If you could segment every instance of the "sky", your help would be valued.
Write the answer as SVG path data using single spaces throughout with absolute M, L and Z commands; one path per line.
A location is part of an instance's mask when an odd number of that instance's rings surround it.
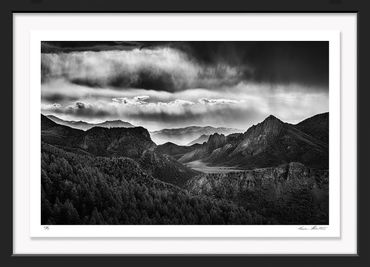
M 136 41 L 128 42 L 113 41 L 95 42 L 52 42 L 44 41 L 41 45 L 41 93 L 42 101 L 41 112 L 46 115 L 54 115 L 65 120 L 81 120 L 94 123 L 109 120 L 120 119 L 145 128 L 151 131 L 167 128 L 176 128 L 196 125 L 201 126 L 228 127 L 246 130 L 252 125 L 262 121 L 271 114 L 286 122 L 295 123 L 309 117 L 329 110 L 329 42 L 315 41 L 304 42 L 300 41 L 279 42 L 265 41 L 245 41 L 147 42 Z

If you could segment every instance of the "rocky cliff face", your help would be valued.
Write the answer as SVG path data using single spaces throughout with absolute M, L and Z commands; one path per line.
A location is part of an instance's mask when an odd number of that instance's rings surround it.
M 236 195 L 247 190 L 259 190 L 260 187 L 268 186 L 273 184 L 287 187 L 297 187 L 302 186 L 311 188 L 321 188 L 328 185 L 328 170 L 323 171 L 309 168 L 300 163 L 292 162 L 291 163 L 269 168 L 262 168 L 250 170 L 226 173 L 221 173 L 203 174 L 188 181 L 187 187 L 189 191 L 198 194 L 212 194 L 217 191 L 217 192 L 224 191 L 226 196 L 228 189 L 232 190 L 234 195 Z M 278 190 L 275 195 L 280 197 L 282 192 Z
M 243 141 L 239 143 L 233 152 L 233 154 L 238 154 L 236 153 L 242 152 L 249 155 L 257 154 L 265 150 L 267 146 L 269 146 L 282 132 L 284 128 L 284 123 L 275 117 L 271 115 L 266 118 L 263 122 L 253 126 L 246 131 L 243 136 Z
M 226 143 L 226 139 L 225 135 L 216 133 L 210 136 L 207 143 L 206 144 L 206 148 L 208 151 L 212 151 L 217 148 L 224 146 Z
M 86 131 L 81 137 L 81 142 L 76 143 L 76 146 L 98 156 L 122 156 L 134 158 L 140 157 L 143 152 L 147 150 L 153 151 L 155 149 L 156 145 L 151 141 L 150 136 L 147 130 L 141 127 L 123 129 L 117 128 L 107 129 L 109 128 L 95 127 Z

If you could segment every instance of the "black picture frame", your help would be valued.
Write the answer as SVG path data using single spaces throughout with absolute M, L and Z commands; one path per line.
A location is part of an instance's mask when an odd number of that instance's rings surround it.
M 369 12 L 361 1 L 337 0 L 317 1 L 319 0 L 301 1 L 286 0 L 278 1 L 267 0 L 249 1 L 227 1 L 223 2 L 191 0 L 178 2 L 165 0 L 155 1 L 147 1 L 139 0 L 131 2 L 107 0 L 103 1 L 73 0 L 56 1 L 46 0 L 14 0 L 1 3 L 0 24 L 2 28 L 2 65 L 3 93 L 1 109 L 2 118 L 1 159 L 2 171 L 1 209 L 2 213 L 1 226 L 1 266 L 8 266 L 18 265 L 37 266 L 95 265 L 99 266 L 107 264 L 114 266 L 130 265 L 183 266 L 196 265 L 203 266 L 226 265 L 239 266 L 256 265 L 275 266 L 339 266 L 361 266 L 370 264 L 369 247 L 369 214 L 367 206 L 369 202 L 369 195 L 366 191 L 370 188 L 366 165 L 369 159 L 365 153 L 370 149 L 368 138 L 370 132 L 367 117 L 369 113 L 369 105 L 364 102 L 369 100 L 369 91 L 365 83 L 367 67 L 369 36 L 366 31 L 366 25 L 370 25 Z M 171 256 L 167 255 L 150 256 L 142 255 L 138 256 L 128 255 L 115 256 L 107 255 L 39 255 L 35 256 L 27 255 L 13 255 L 13 215 L 12 208 L 13 196 L 12 192 L 13 162 L 13 98 L 12 94 L 13 82 L 12 78 L 13 56 L 13 13 L 39 13 L 134 13 L 149 13 L 153 12 L 166 13 L 302 13 L 357 13 L 358 17 L 357 47 L 358 109 L 358 177 L 352 177 L 358 181 L 358 255 L 248 255 L 244 256 L 208 255 Z

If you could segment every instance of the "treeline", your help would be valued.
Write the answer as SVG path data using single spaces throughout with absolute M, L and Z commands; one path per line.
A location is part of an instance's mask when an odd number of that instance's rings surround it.
M 135 161 L 127 158 L 112 158 L 85 156 L 66 151 L 43 143 L 42 147 L 41 170 L 42 209 L 41 218 L 42 224 L 47 225 L 57 224 L 61 225 L 78 224 L 265 224 L 272 223 L 256 212 L 251 212 L 226 200 L 216 200 L 209 197 L 191 195 L 186 191 L 180 188 L 155 179 L 144 172 Z

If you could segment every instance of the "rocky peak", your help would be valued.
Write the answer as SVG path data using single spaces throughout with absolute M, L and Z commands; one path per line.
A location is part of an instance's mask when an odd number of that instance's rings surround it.
M 264 151 L 265 148 L 270 145 L 283 130 L 285 124 L 280 120 L 274 116 L 270 115 L 262 122 L 249 128 L 244 134 L 242 140 L 234 151 L 233 154 L 245 151 L 244 152 L 250 155 L 254 155 Z
M 282 129 L 284 125 L 284 123 L 273 115 L 269 115 L 264 121 L 258 124 L 254 127 L 249 128 L 253 131 L 250 132 L 254 132 L 258 135 L 264 134 L 262 135 L 275 135 L 279 134 Z
M 270 115 L 261 123 L 264 124 L 272 125 L 277 124 L 283 124 L 283 122 L 279 119 L 276 117 L 272 115 Z

